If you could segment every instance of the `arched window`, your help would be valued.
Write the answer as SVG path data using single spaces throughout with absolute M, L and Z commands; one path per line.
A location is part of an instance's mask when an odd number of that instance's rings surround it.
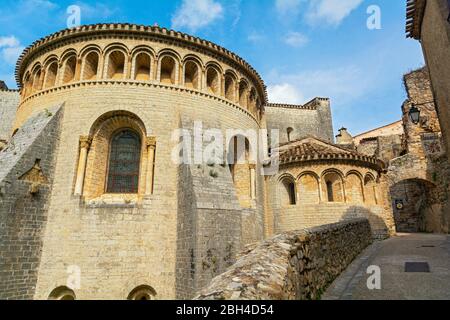
M 107 72 L 107 79 L 110 79 L 119 80 L 124 78 L 125 70 L 125 54 L 121 51 L 117 50 L 110 53 L 109 56 Z
M 328 202 L 334 202 L 334 198 L 333 185 L 332 181 L 326 181 L 327 192 L 327 196 Z
M 134 79 L 140 81 L 149 81 L 151 77 L 151 58 L 149 54 L 145 52 L 141 52 L 136 56 L 135 61 Z
M 300 177 L 298 185 L 298 192 L 299 196 L 298 203 L 301 204 L 315 204 L 319 203 L 320 198 L 319 193 L 319 182 L 315 175 L 311 173 L 305 173 Z
M 76 300 L 76 298 L 75 294 L 73 290 L 65 286 L 61 286 L 53 290 L 49 296 L 49 300 Z
M 71 57 L 66 60 L 64 68 L 63 78 L 62 80 L 63 84 L 66 84 L 72 82 L 75 78 L 76 67 L 77 59 L 75 55 L 72 55 Z
M 252 177 L 251 172 L 250 160 L 253 160 L 251 156 L 251 148 L 249 140 L 244 135 L 238 135 L 230 139 L 227 154 L 227 159 L 230 171 L 236 190 L 239 201 L 242 207 L 250 207 L 251 205 L 250 201 L 252 196 L 252 188 L 256 188 L 256 182 L 255 177 Z
M 254 88 L 252 88 L 250 92 L 248 103 L 249 103 L 249 109 L 251 113 L 256 115 L 256 92 Z
M 366 197 L 365 199 L 367 204 L 371 205 L 375 205 L 378 204 L 376 187 L 376 183 L 374 178 L 370 175 L 366 175 L 364 183 L 365 189 L 365 193 Z
M 292 134 L 294 130 L 293 128 L 289 127 L 287 130 L 287 134 L 288 142 L 291 142 L 292 138 Z
M 46 79 L 45 81 L 44 88 L 50 88 L 55 86 L 56 84 L 57 75 L 58 67 L 58 63 L 59 62 L 55 61 L 48 66 L 46 74 Z
M 86 55 L 84 59 L 83 64 L 83 69 L 82 80 L 93 80 L 97 79 L 97 75 L 99 64 L 99 54 L 95 51 L 93 51 Z
M 24 88 L 23 89 L 23 93 L 24 97 L 26 97 L 30 95 L 32 91 L 32 82 L 31 75 L 28 73 L 25 77 L 23 84 Z
M 346 188 L 346 198 L 347 202 L 351 203 L 355 203 L 362 204 L 364 201 L 363 183 L 359 175 L 355 173 L 351 173 L 347 176 L 345 184 Z
M 175 61 L 172 57 L 166 56 L 161 61 L 160 81 L 163 83 L 170 84 L 175 84 L 176 74 L 176 65 Z
M 325 175 L 323 179 L 324 183 L 324 191 L 326 191 L 326 198 L 328 202 L 344 202 L 342 178 L 338 174 L 334 172 L 330 172 Z
M 127 129 L 119 131 L 111 140 L 108 177 L 107 184 L 107 193 L 119 193 L 123 194 L 138 193 L 141 150 L 141 138 L 133 131 Z
M 207 78 L 207 87 L 209 92 L 213 94 L 219 94 L 220 92 L 220 83 L 219 74 L 216 70 L 215 68 L 211 67 L 209 68 L 208 68 L 206 76 Z
M 225 78 L 225 95 L 226 99 L 227 99 L 234 102 L 235 100 L 235 82 L 233 77 L 229 75 L 226 75 Z
M 42 72 L 41 74 L 41 69 L 39 66 L 34 73 L 33 78 L 33 92 L 36 92 L 41 90 L 42 88 L 41 78 Z
M 136 288 L 130 293 L 127 299 L 130 300 L 140 300 L 142 301 L 147 300 L 151 300 L 156 296 L 156 292 L 153 288 L 149 286 L 144 285 Z
M 296 205 L 296 189 L 294 180 L 290 178 L 286 177 L 281 181 L 280 200 L 282 205 L 285 206 L 289 206 Z
M 192 61 L 188 61 L 185 65 L 185 75 L 184 82 L 186 87 L 191 88 L 198 89 L 199 87 L 199 69 L 196 63 Z
M 248 104 L 247 98 L 247 86 L 245 82 L 243 81 L 242 81 L 239 86 L 239 103 L 243 108 L 247 108 Z

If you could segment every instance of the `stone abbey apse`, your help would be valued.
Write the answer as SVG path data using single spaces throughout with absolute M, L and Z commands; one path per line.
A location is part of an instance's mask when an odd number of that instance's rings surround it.
M 255 69 L 237 55 L 213 43 L 165 28 L 125 24 L 97 24 L 64 30 L 38 40 L 25 50 L 17 62 L 16 77 L 19 90 L 10 90 L 2 83 L 0 101 L 0 299 L 191 299 L 236 262 L 241 251 L 248 246 L 287 232 L 365 218 L 369 221 L 371 238 L 382 239 L 395 233 L 395 222 L 387 175 L 387 164 L 375 155 L 368 155 L 345 143 L 346 130 L 342 129 L 336 143 L 333 131 L 330 99 L 318 97 L 303 105 L 269 103 L 264 82 Z M 200 121 L 204 130 L 213 129 L 223 133 L 224 162 L 179 163 L 172 161 L 177 145 L 188 145 L 185 138 L 173 133 L 178 131 L 193 132 Z M 269 133 L 257 143 L 246 132 Z M 353 240 L 351 227 L 345 237 Z M 231 130 L 238 132 L 230 137 L 225 134 Z

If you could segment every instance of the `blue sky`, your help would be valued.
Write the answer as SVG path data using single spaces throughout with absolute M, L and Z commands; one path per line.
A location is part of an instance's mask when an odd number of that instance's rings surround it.
M 107 22 L 125 22 L 150 25 L 157 23 L 162 26 L 186 32 L 215 42 L 235 52 L 253 65 L 267 83 L 271 102 L 303 103 L 317 96 L 331 98 L 335 130 L 344 125 L 354 134 L 398 120 L 401 116 L 400 108 L 405 97 L 401 75 L 423 65 L 423 57 L 419 42 L 405 39 L 405 12 L 406 0 L 196 0 L 113 0 L 103 1 L 1 0 L 0 13 L 0 79 L 5 80 L 10 87 L 15 87 L 13 76 L 15 61 L 23 48 L 42 37 L 66 27 L 67 7 L 74 4 L 81 7 L 81 24 Z M 366 22 L 369 17 L 367 10 L 372 4 L 381 8 L 381 30 L 368 30 Z

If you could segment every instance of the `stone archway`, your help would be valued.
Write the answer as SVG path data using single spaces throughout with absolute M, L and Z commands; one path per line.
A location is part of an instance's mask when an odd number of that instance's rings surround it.
M 430 222 L 426 220 L 432 219 L 433 210 L 429 203 L 430 199 L 430 195 L 435 186 L 434 184 L 426 180 L 414 178 L 402 180 L 394 184 L 390 188 L 390 194 L 392 199 L 394 218 L 397 232 L 413 233 L 422 232 L 427 232 L 427 225 Z

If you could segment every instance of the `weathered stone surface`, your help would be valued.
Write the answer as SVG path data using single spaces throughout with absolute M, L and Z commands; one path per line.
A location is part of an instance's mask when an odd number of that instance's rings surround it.
M 30 118 L 14 136 L 4 150 L 0 152 L 0 299 L 32 299 L 35 292 L 38 271 L 41 259 L 42 241 L 48 215 L 48 200 L 51 193 L 55 161 L 55 154 L 59 141 L 59 128 L 62 111 L 60 107 L 55 107 Z
M 13 123 L 17 108 L 19 104 L 19 100 L 20 96 L 18 91 L 10 90 L 6 87 L 0 88 L 0 151 L 9 139 L 11 135 L 12 123 Z
M 371 243 L 372 235 L 368 219 L 355 219 L 354 220 L 297 231 L 285 233 L 246 249 L 231 268 L 221 275 L 213 279 L 209 286 L 198 293 L 195 299 L 202 300 L 284 300 L 307 299 L 319 299 L 321 294 L 334 279 L 348 266 L 357 255 Z

